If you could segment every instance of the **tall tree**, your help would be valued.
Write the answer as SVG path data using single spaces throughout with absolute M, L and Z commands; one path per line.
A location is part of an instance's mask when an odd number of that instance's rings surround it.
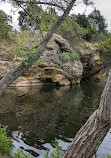
M 4 11 L 0 10 L 0 40 L 7 39 L 9 36 L 9 31 L 11 31 L 12 27 L 12 26 L 8 24 L 12 22 L 12 17 L 6 14 L 5 13 Z
M 91 24 L 91 25 L 95 26 L 98 33 L 105 33 L 107 28 L 107 24 L 105 19 L 101 14 L 99 10 L 95 9 L 91 14 L 90 13 L 88 17 Z
M 99 10 L 93 9 L 95 10 L 88 15 L 88 16 L 84 14 L 72 15 L 72 16 L 79 25 L 84 28 L 87 29 L 87 33 L 83 38 L 87 40 L 91 40 L 92 39 L 96 36 L 101 33 L 105 33 L 103 34 L 107 33 L 106 28 L 107 30 L 107 24 L 105 19 L 101 14 Z

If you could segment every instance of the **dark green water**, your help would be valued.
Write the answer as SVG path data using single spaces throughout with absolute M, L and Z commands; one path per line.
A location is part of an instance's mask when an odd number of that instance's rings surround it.
M 19 147 L 30 153 L 35 157 L 44 158 L 46 148 L 52 148 L 55 137 L 60 141 L 60 147 L 61 145 L 64 151 L 70 143 L 77 132 L 80 128 L 86 121 L 91 114 L 98 108 L 99 103 L 99 99 L 104 87 L 104 83 L 88 82 L 76 86 L 68 87 L 69 86 L 63 87 L 46 86 L 44 87 L 20 88 L 18 89 L 14 88 L 10 88 L 4 93 L 0 99 L 0 123 L 7 125 L 10 131 L 10 135 L 13 139 L 13 143 L 16 149 Z M 103 154 L 107 152 L 111 154 L 111 150 L 108 149 L 111 144 L 109 145 L 109 141 L 111 136 L 109 132 L 107 138 L 102 144 L 99 150 L 99 154 L 103 153 Z M 106 148 L 107 142 L 108 144 Z

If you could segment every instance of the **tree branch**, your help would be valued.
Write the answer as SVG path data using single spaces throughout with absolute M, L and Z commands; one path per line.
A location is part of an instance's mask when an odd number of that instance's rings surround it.
M 19 0 L 18 2 L 22 4 L 26 3 L 35 4 L 47 5 L 56 7 L 62 10 L 63 11 L 65 11 L 64 7 L 61 6 L 55 3 L 47 2 L 35 1 L 37 2 L 30 1 L 26 1 L 26 2 Z
M 76 1 L 77 0 L 72 0 L 65 11 L 64 12 L 62 16 L 57 20 L 52 28 L 48 34 L 47 32 L 47 34 L 44 38 L 42 42 L 41 42 L 33 55 L 34 56 L 31 56 L 26 60 L 22 62 L 19 66 L 5 75 L 0 82 L 0 95 L 4 92 L 7 87 L 20 76 L 30 68 L 34 63 L 34 62 L 38 60 L 41 55 L 42 55 L 45 50 L 47 46 L 47 44 L 53 35 L 57 30 L 59 27 L 64 21 L 67 17 L 74 4 Z
M 21 7 L 26 14 L 30 16 L 33 21 L 35 21 L 36 25 L 37 23 L 38 28 L 40 31 L 40 33 L 43 40 L 43 36 L 42 31 L 39 25 L 37 20 L 35 19 L 31 13 L 30 13 L 25 9 L 20 5 L 22 4 L 19 4 L 18 0 L 14 0 L 19 6 L 20 7 Z

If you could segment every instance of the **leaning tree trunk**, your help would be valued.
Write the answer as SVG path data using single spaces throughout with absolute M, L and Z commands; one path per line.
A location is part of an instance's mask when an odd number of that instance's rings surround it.
M 94 155 L 98 148 L 101 143 L 106 135 L 110 128 L 111 118 L 111 72 L 110 70 L 110 74 L 103 92 L 101 96 L 100 104 L 98 109 L 93 113 L 87 121 L 81 128 L 74 138 L 72 142 L 69 146 L 65 152 L 63 156 L 63 158 L 92 158 L 93 154 Z
M 68 6 L 66 10 L 64 11 L 63 15 L 59 18 L 50 31 L 45 37 L 41 43 L 39 45 L 36 51 L 33 55 L 34 56 L 29 57 L 28 60 L 22 62 L 18 67 L 11 71 L 5 76 L 3 78 L 0 82 L 0 96 L 8 86 L 15 80 L 30 68 L 34 63 L 34 62 L 38 60 L 41 55 L 42 55 L 45 50 L 47 46 L 48 41 L 50 40 L 53 35 L 57 30 L 59 27 L 64 21 L 68 15 L 73 6 L 76 1 L 77 0 L 71 0 L 71 1 Z

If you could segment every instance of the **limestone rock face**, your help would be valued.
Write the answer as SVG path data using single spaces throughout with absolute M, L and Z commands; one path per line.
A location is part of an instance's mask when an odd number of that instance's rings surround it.
M 62 52 L 70 51 L 69 50 L 70 46 L 68 41 L 64 39 L 63 39 L 61 35 L 54 34 L 50 41 L 49 41 L 47 45 L 47 49 L 40 58 L 42 60 L 46 60 L 44 61 L 50 65 L 57 64 L 59 63 L 59 57 Z
M 58 85 L 68 85 L 73 84 L 80 83 L 82 76 L 83 67 L 80 61 L 75 60 L 71 61 L 68 61 L 68 60 L 59 64 L 60 59 L 60 55 L 64 52 L 69 52 L 70 46 L 68 41 L 64 39 L 63 39 L 61 35 L 54 34 L 53 36 L 47 45 L 47 49 L 46 50 L 40 58 L 42 62 L 37 66 L 37 65 L 32 66 L 24 75 L 29 76 L 29 74 L 34 77 L 34 76 L 38 77 L 41 81 L 45 83 L 49 82 Z M 37 68 L 34 68 L 35 67 Z
M 31 85 L 42 85 L 46 84 L 63 85 L 77 84 L 80 83 L 81 79 L 99 79 L 104 76 L 105 76 L 105 72 L 103 68 L 103 64 L 97 51 L 92 52 L 88 51 L 84 51 L 84 54 L 82 55 L 80 60 L 63 60 L 61 64 L 60 61 L 60 56 L 65 52 L 69 53 L 70 47 L 69 43 L 67 40 L 63 39 L 61 35 L 54 34 L 53 36 L 47 45 L 47 49 L 46 50 L 40 58 L 41 63 L 33 65 L 29 70 L 15 81 L 14 82 L 11 86 L 24 87 Z M 3 48 L 0 48 L 0 79 L 9 71 L 15 67 L 16 65 L 20 63 L 22 59 L 20 58 L 16 58 L 12 56 L 7 54 Z M 35 31 L 35 35 L 39 36 L 38 35 L 38 31 Z
M 14 67 L 13 56 L 10 55 L 4 52 L 6 51 L 2 48 L 0 48 L 0 79 L 2 79 L 2 78 L 8 71 Z
M 101 77 L 99 76 L 106 77 L 106 74 L 104 70 L 104 66 L 103 63 L 100 58 L 100 57 L 99 53 L 96 49 L 95 52 L 83 52 L 85 53 L 81 56 L 81 60 L 83 67 L 83 72 L 82 79 L 84 80 L 89 79 L 100 80 Z
M 73 84 L 80 83 L 80 82 L 82 78 L 83 67 L 81 62 L 76 60 L 73 60 L 72 64 L 71 62 L 63 63 L 61 67 L 62 67 L 62 69 L 68 73 L 70 77 L 71 84 Z
M 64 76 L 60 74 L 56 74 L 54 80 L 53 78 L 53 82 L 58 83 L 60 85 L 67 86 L 65 85 L 70 85 L 70 81 Z

